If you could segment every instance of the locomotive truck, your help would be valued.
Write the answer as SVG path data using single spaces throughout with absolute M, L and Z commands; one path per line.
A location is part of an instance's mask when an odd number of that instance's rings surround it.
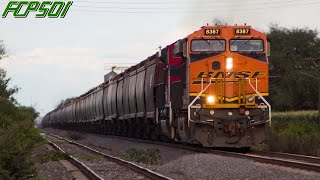
M 267 128 L 271 125 L 271 107 L 268 101 L 268 56 L 270 52 L 270 47 L 265 34 L 246 25 L 242 26 L 217 26 L 204 26 L 184 38 L 178 40 L 162 49 L 138 64 L 127 69 L 61 107 L 57 108 L 46 114 L 42 122 L 43 127 L 48 127 L 115 135 L 156 140 L 167 140 L 200 145 L 207 147 L 222 147 L 243 148 L 258 144 L 265 140 Z

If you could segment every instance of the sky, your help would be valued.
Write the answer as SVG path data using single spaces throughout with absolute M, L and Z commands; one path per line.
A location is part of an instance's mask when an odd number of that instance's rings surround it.
M 5 45 L 9 57 L 0 61 L 0 68 L 6 69 L 8 77 L 12 78 L 10 86 L 17 86 L 21 89 L 15 96 L 20 104 L 28 106 L 32 105 L 42 116 L 53 109 L 63 99 L 80 95 L 91 88 L 103 82 L 103 76 L 111 70 L 105 67 L 114 64 L 120 66 L 124 63 L 135 64 L 156 53 L 159 46 L 163 47 L 199 29 L 208 23 L 211 25 L 218 21 L 232 25 L 236 24 L 241 25 L 245 23 L 260 31 L 267 32 L 270 25 L 277 24 L 282 27 L 291 28 L 301 28 L 320 29 L 320 0 L 241 0 L 156 0 L 79 0 L 74 2 L 65 18 L 48 18 L 38 19 L 34 17 L 35 13 L 31 12 L 27 18 L 13 18 L 11 13 L 5 18 L 0 18 L 0 38 Z M 0 13 L 2 14 L 9 0 L 1 0 L 0 5 Z

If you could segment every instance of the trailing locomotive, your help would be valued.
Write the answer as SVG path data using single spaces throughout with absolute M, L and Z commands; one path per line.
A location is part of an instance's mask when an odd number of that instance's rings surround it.
M 48 113 L 41 122 L 44 127 L 50 127 L 117 135 L 158 140 L 167 139 L 194 144 L 200 144 L 206 147 L 249 147 L 264 141 L 268 125 L 271 125 L 271 105 L 267 102 L 268 90 L 268 60 L 269 46 L 266 35 L 253 29 L 249 26 L 204 26 L 199 30 L 169 45 L 140 63 L 128 69 L 96 87 L 65 105 Z

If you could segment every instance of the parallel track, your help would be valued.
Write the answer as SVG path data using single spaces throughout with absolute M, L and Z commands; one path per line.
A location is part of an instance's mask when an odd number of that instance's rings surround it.
M 94 149 L 84 145 L 67 139 L 51 133 L 42 130 L 43 132 L 44 133 L 51 136 L 65 141 L 69 143 L 77 146 L 87 150 L 94 153 L 98 155 L 100 155 L 109 160 L 115 163 L 128 168 L 151 179 L 158 180 L 171 180 L 173 179 L 168 177 L 153 171 L 138 165 L 128 161 L 109 155 Z
M 276 163 L 280 163 L 279 165 L 283 164 L 284 165 L 290 167 L 297 168 L 301 169 L 314 171 L 320 173 L 320 157 L 307 156 L 301 155 L 292 154 L 275 152 L 267 152 L 255 151 L 247 154 L 245 155 L 255 156 L 260 158 L 261 157 L 270 159 L 270 161 L 279 161 Z
M 245 153 L 232 152 L 220 150 L 214 150 L 206 148 L 180 144 L 148 140 L 137 139 L 133 138 L 117 136 L 109 135 L 99 135 L 97 136 L 101 136 L 114 138 L 143 143 L 153 144 L 182 149 L 184 149 L 197 152 L 214 154 L 223 156 L 240 158 L 245 159 L 249 159 L 257 162 L 287 167 L 294 168 L 316 172 L 320 173 L 320 157 L 316 157 L 299 155 L 283 153 L 269 152 L 264 152 L 256 151 Z
M 103 178 L 101 177 L 88 167 L 77 159 L 70 155 L 68 155 L 69 159 L 67 160 L 70 162 L 74 165 L 83 173 L 87 176 L 87 178 L 91 179 L 92 180 L 103 180 Z M 65 153 L 66 152 L 62 149 L 56 144 L 49 140 L 44 137 L 53 148 L 63 153 Z
M 284 153 L 270 152 L 255 151 L 250 153 L 250 154 L 255 155 L 264 156 L 280 158 L 285 159 L 290 159 L 294 160 L 301 161 L 309 163 L 320 164 L 320 157 L 306 156 L 302 155 L 292 154 Z
M 281 155 L 282 153 L 257 152 L 250 152 L 245 154 L 241 153 L 229 152 L 213 150 L 208 150 L 209 153 L 225 156 L 232 157 L 247 159 L 249 159 L 257 162 L 269 164 L 276 165 L 304 170 L 320 173 L 320 159 L 316 157 L 302 156 L 299 157 L 301 158 L 295 158 L 296 155 L 291 154 Z M 313 158 L 312 163 L 308 162 L 309 160 L 310 162 Z

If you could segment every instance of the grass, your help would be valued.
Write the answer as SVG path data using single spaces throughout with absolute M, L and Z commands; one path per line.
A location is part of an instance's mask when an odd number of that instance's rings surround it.
M 128 160 L 130 161 L 141 162 L 141 163 L 153 165 L 158 163 L 158 161 L 161 157 L 160 158 L 160 153 L 159 149 L 153 149 L 143 150 L 139 150 L 133 148 L 126 150 L 126 151 L 122 156 L 123 158 Z
M 272 118 L 276 121 L 282 121 L 301 120 L 315 121 L 317 118 L 319 114 L 319 112 L 317 111 L 289 111 L 285 112 L 273 112 L 272 114 Z
M 69 156 L 65 153 L 58 151 L 52 151 L 52 152 L 42 155 L 40 155 L 36 157 L 35 156 L 36 162 L 39 162 L 41 164 L 46 163 L 52 161 L 66 160 L 69 159 Z
M 306 155 L 316 156 L 320 156 L 320 126 L 317 120 L 318 116 L 318 111 L 296 111 L 294 112 L 279 112 L 273 113 L 272 118 L 272 126 L 268 131 L 270 142 L 269 140 L 266 144 L 255 147 L 255 149 L 266 150 L 280 152 L 299 154 Z

